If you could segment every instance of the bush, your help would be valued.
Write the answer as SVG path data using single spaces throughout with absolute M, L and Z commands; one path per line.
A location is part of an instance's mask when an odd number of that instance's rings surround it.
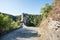
M 3 15 L 1 12 L 0 17 L 0 34 L 4 33 L 4 32 L 12 30 L 18 28 L 19 24 L 19 22 L 15 21 L 7 15 Z

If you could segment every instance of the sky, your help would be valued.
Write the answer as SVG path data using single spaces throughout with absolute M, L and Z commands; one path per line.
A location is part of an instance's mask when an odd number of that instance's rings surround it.
M 0 0 L 0 12 L 1 12 L 13 15 L 21 15 L 23 13 L 34 14 L 38 14 L 39 16 L 40 12 L 40 9 L 47 3 L 52 4 L 53 1 L 51 0 Z

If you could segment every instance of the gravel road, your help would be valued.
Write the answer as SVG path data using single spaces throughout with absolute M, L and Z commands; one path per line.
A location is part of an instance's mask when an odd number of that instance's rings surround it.
M 22 27 L 24 28 L 20 28 L 7 34 L 1 37 L 0 36 L 0 40 L 38 40 L 37 33 L 37 28 L 33 27 Z

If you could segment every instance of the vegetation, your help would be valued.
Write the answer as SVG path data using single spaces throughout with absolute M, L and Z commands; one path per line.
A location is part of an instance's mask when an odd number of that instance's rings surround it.
M 33 15 L 29 14 L 28 25 L 29 23 L 28 27 L 29 25 L 32 26 L 39 26 L 41 24 L 39 24 L 41 19 L 41 15 Z
M 41 9 L 42 15 L 43 17 L 47 17 L 49 13 L 52 9 L 52 6 L 48 4 L 47 4 Z
M 0 12 L 0 34 L 3 34 L 4 32 L 12 30 L 18 28 L 19 24 L 20 24 L 19 20 L 15 20 L 19 18 L 16 17 L 11 15 L 5 14 Z
M 41 9 L 41 13 L 43 14 L 39 15 L 29 15 L 29 22 L 34 24 L 32 25 L 35 26 L 39 26 L 44 16 L 45 17 L 47 18 L 49 14 L 49 13 L 52 9 L 52 6 L 48 4 L 47 4 Z
M 0 34 L 1 34 L 7 31 L 18 28 L 19 24 L 20 26 L 21 16 L 14 16 L 6 14 L 0 12 Z M 47 17 L 52 8 L 52 6 L 48 4 L 46 4 L 41 10 L 42 14 L 40 15 L 29 15 L 29 17 L 28 22 L 31 24 L 29 25 L 35 26 L 39 26 L 41 22 L 43 17 Z
M 40 25 L 41 22 L 43 18 L 46 17 L 47 18 L 49 14 L 49 12 L 52 10 L 52 6 L 48 4 L 46 4 L 43 8 L 41 8 L 41 12 L 42 14 L 39 17 L 37 21 L 39 22 L 35 24 Z M 36 17 L 35 18 L 36 18 Z M 39 20 L 39 21 L 38 20 Z

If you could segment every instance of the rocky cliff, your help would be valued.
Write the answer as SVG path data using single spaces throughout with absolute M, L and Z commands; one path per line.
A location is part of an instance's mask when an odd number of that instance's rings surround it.
M 53 8 L 47 18 L 44 17 L 41 23 L 39 31 L 40 30 L 39 34 L 40 33 L 41 34 L 40 39 L 41 40 L 60 40 L 60 7 L 59 9 L 60 5 L 59 1 L 60 2 L 59 0 L 55 0 L 55 4 Z
M 44 18 L 43 19 L 40 26 L 40 33 L 41 35 L 40 40 L 60 40 L 60 14 L 51 14 L 53 15 L 48 16 L 50 17 Z

